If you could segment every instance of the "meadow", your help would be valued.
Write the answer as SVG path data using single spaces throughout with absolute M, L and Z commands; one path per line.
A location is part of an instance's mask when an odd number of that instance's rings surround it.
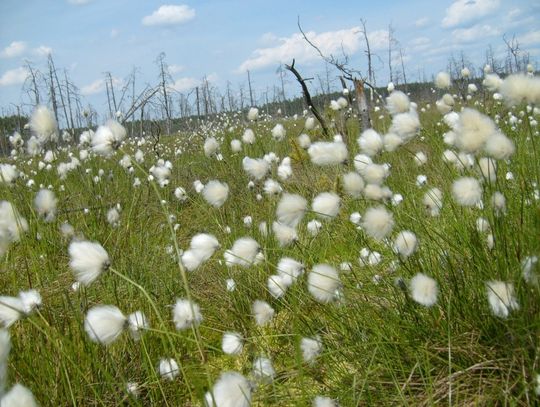
M 9 135 L 13 154 L 0 160 L 0 328 L 0 406 L 91 406 L 142 405 L 239 407 L 243 406 L 472 405 L 535 405 L 540 394 L 540 296 L 537 261 L 540 250 L 540 168 L 538 138 L 540 79 L 531 73 L 498 78 L 486 71 L 483 86 L 461 97 L 446 73 L 438 75 L 434 85 L 437 103 L 409 99 L 405 92 L 390 88 L 386 99 L 377 99 L 371 112 L 373 128 L 362 132 L 354 108 L 343 97 L 326 108 L 325 115 L 332 128 L 332 138 L 325 137 L 309 112 L 293 117 L 262 114 L 255 109 L 217 117 L 194 132 L 163 135 L 158 140 L 142 135 L 127 137 L 124 127 L 114 120 L 64 141 L 46 106 L 36 109 L 23 136 Z

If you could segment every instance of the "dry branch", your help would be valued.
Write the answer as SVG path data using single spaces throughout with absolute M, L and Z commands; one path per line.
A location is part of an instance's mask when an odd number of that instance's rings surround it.
M 297 80 L 300 84 L 302 88 L 304 98 L 307 105 L 320 124 L 323 130 L 324 134 L 328 137 L 330 136 L 328 129 L 323 117 L 322 117 L 313 103 L 308 89 L 305 81 L 310 79 L 304 79 L 295 68 L 295 61 L 294 58 L 291 65 L 285 65 L 285 68 L 294 74 Z

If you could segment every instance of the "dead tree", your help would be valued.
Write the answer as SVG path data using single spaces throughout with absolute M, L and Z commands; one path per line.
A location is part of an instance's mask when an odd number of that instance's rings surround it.
M 393 72 L 392 67 L 392 53 L 394 42 L 393 35 L 394 31 L 392 26 L 393 25 L 389 24 L 388 29 L 388 57 L 389 77 L 389 82 L 394 82 Z
M 170 133 L 171 112 L 167 90 L 167 83 L 170 78 L 167 65 L 165 62 L 165 53 L 161 52 L 156 61 L 158 65 L 159 69 L 159 74 L 161 91 L 163 95 L 163 104 L 165 113 L 167 133 Z
M 250 106 L 255 106 L 253 98 L 252 85 L 251 83 L 250 72 L 251 71 L 247 70 L 248 84 L 249 90 L 250 102 Z
M 309 91 L 305 82 L 314 78 L 308 78 L 304 79 L 295 68 L 295 61 L 294 58 L 291 65 L 285 65 L 286 69 L 293 73 L 297 80 L 300 84 L 302 88 L 303 96 L 308 108 L 313 114 L 316 118 L 320 124 L 324 133 L 328 138 L 330 135 L 325 121 L 318 111 L 316 107 L 313 103 Z
M 59 123 L 58 116 L 58 106 L 56 96 L 56 92 L 54 84 L 54 76 L 53 71 L 54 67 L 52 63 L 52 58 L 50 54 L 49 55 L 48 61 L 49 77 L 49 92 L 54 115 L 57 123 Z
M 38 81 L 41 74 L 38 70 L 33 67 L 29 61 L 26 61 L 26 67 L 29 74 L 27 78 L 30 82 L 29 92 L 33 92 L 33 98 L 35 102 L 34 106 L 38 106 L 40 103 L 40 94 L 38 86 Z
M 73 117 L 72 100 L 71 102 L 72 95 L 71 88 L 70 90 L 71 84 L 69 80 L 68 81 L 67 71 L 68 70 L 64 69 L 65 87 L 66 91 L 66 95 L 69 113 L 69 126 L 72 130 L 76 127 L 75 126 Z M 66 118 L 66 122 L 67 120 L 68 118 Z
M 343 77 L 353 83 L 356 93 L 356 98 L 362 130 L 371 129 L 370 108 L 365 95 L 365 87 L 366 85 L 375 91 L 375 89 L 373 85 L 366 81 L 360 71 L 349 67 L 349 57 L 343 51 L 342 59 L 339 59 L 332 55 L 327 56 L 307 37 L 300 24 L 300 19 L 298 19 L 297 25 L 305 41 L 314 48 L 323 60 L 333 66 L 340 71 Z
M 520 70 L 519 55 L 521 51 L 520 49 L 520 45 L 514 34 L 511 40 L 507 40 L 506 35 L 503 35 L 503 40 L 507 46 L 509 66 L 510 68 L 508 73 L 513 73 L 512 66 L 512 59 L 513 59 L 515 70 L 518 71 Z
M 399 51 L 400 59 L 402 71 L 404 84 L 405 85 L 405 89 L 407 89 L 407 81 L 405 69 L 404 63 L 403 52 L 403 48 L 401 47 L 400 46 Z

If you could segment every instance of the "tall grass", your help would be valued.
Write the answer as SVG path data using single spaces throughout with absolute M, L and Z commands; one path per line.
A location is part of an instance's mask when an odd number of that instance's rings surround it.
M 285 119 L 287 140 L 275 143 L 269 135 L 276 119 L 267 118 L 251 124 L 229 117 L 211 132 L 221 143 L 222 161 L 203 156 L 203 137 L 196 135 L 181 137 L 163 136 L 159 144 L 137 146 L 138 138 L 129 140 L 122 148 L 132 155 L 138 147 L 145 152 L 145 162 L 128 173 L 119 164 L 121 152 L 108 159 L 92 156 L 62 181 L 53 169 L 38 170 L 38 158 L 18 157 L 17 167 L 36 182 L 31 188 L 22 177 L 11 187 L 0 185 L 2 199 L 12 202 L 31 227 L 0 261 L 0 294 L 13 295 L 29 287 L 38 289 L 44 298 L 42 308 L 10 329 L 13 345 L 9 365 L 10 383 L 23 382 L 43 405 L 169 405 L 201 405 L 205 393 L 223 370 L 235 370 L 250 377 L 253 360 L 262 355 L 270 358 L 277 373 L 272 383 L 257 384 L 252 405 L 295 406 L 310 405 L 317 394 L 328 396 L 345 406 L 366 405 L 456 405 L 533 404 L 538 363 L 540 294 L 538 285 L 529 285 L 522 279 L 521 260 L 540 251 L 538 132 L 526 117 L 514 127 L 507 123 L 507 108 L 491 102 L 482 108 L 492 116 L 499 115 L 501 130 L 515 142 L 518 151 L 509 162 L 499 162 L 495 184 L 484 183 L 483 208 L 462 208 L 451 199 L 451 182 L 463 175 L 480 176 L 475 167 L 461 172 L 442 160 L 444 125 L 438 112 L 430 107 L 420 114 L 422 129 L 418 138 L 393 153 L 384 153 L 376 159 L 392 166 L 386 185 L 405 198 L 398 206 L 386 203 L 396 222 L 392 237 L 402 230 L 411 229 L 419 239 L 419 250 L 405 261 L 394 254 L 388 242 L 375 242 L 348 219 L 351 212 L 363 212 L 376 203 L 348 197 L 342 190 L 341 175 L 354 169 L 352 158 L 359 150 L 355 140 L 359 131 L 354 118 L 347 122 L 349 164 L 328 168 L 315 167 L 294 140 L 303 130 L 303 120 Z M 299 228 L 299 242 L 282 249 L 271 234 L 262 235 L 257 225 L 264 220 L 271 226 L 278 197 L 255 198 L 262 190 L 262 183 L 248 190 L 248 178 L 242 169 L 243 156 L 260 157 L 273 150 L 279 157 L 292 156 L 294 176 L 281 183 L 285 191 L 297 193 L 310 200 L 320 192 L 335 191 L 342 197 L 341 213 L 312 238 L 305 225 L 317 215 L 309 212 Z M 290 256 L 305 264 L 307 273 L 315 264 L 328 263 L 338 268 L 342 262 L 350 262 L 351 270 L 341 272 L 342 289 L 337 302 L 319 305 L 309 294 L 304 276 L 280 299 L 272 299 L 265 284 L 282 256 Z M 116 304 L 125 314 L 142 309 L 152 325 L 138 342 L 125 335 L 108 347 L 90 342 L 83 328 L 86 311 L 95 304 Z M 66 241 L 58 229 L 63 222 L 71 223 L 79 235 L 102 244 L 111 258 L 112 270 L 106 271 L 94 284 L 73 291 Z M 188 274 L 178 265 L 178 249 L 187 249 L 192 235 L 202 232 L 215 234 L 222 248 L 196 271 Z M 257 239 L 265 255 L 264 263 L 245 269 L 226 267 L 222 253 L 243 235 Z M 514 283 L 519 308 L 504 320 L 493 315 L 488 304 L 486 281 L 497 280 Z M 178 298 L 190 296 L 201 307 L 204 320 L 197 329 L 176 332 L 172 319 L 172 306 Z M 411 300 L 407 282 L 419 271 L 432 277 L 439 285 L 438 303 L 429 309 Z M 46 224 L 37 216 L 31 202 L 40 186 L 50 186 L 60 199 L 57 221 Z M 197 178 L 204 183 L 214 178 L 229 184 L 229 199 L 219 210 L 209 206 L 191 185 Z M 163 188 L 148 180 L 148 170 L 161 157 L 174 163 L 170 184 Z M 421 201 L 429 187 L 440 187 L 445 197 L 440 217 L 429 217 Z M 268 326 L 257 327 L 251 314 L 251 304 L 258 298 L 269 302 L 277 313 Z M 304 363 L 299 346 L 301 338 L 319 336 L 324 349 L 314 364 Z M 238 331 L 246 340 L 240 356 L 224 355 L 220 341 L 225 331 Z M 181 373 L 173 382 L 161 379 L 157 367 L 159 359 L 173 357 L 181 367 Z M 229 145 L 249 124 L 258 136 L 255 145 L 243 145 L 243 153 L 232 154 Z M 382 253 L 382 263 L 364 267 L 357 261 L 361 247 Z M 496 190 L 502 192 L 508 201 L 506 214 L 497 217 L 489 199 Z M 119 203 L 122 209 L 119 227 L 114 228 L 106 222 L 107 210 Z M 495 246 L 489 249 L 486 234 L 475 229 L 478 217 L 488 219 Z M 178 202 L 172 193 L 178 185 L 188 190 L 188 202 Z M 65 161 L 68 154 L 79 154 L 76 147 L 58 150 L 57 162 Z M 375 128 L 383 133 L 390 123 L 387 115 L 375 120 Z M 414 153 L 424 151 L 429 161 L 419 168 L 414 162 Z M 127 382 L 137 382 L 140 392 L 138 398 L 126 392 Z M 234 278 L 237 290 L 229 292 L 226 288 L 226 279 Z M 426 186 L 415 185 L 419 173 L 427 176 Z M 308 132 L 313 140 L 322 139 L 319 129 Z M 246 228 L 242 219 L 249 214 L 254 222 Z M 142 179 L 141 187 L 133 187 L 134 176 Z M 105 174 L 93 181 L 101 168 Z M 273 164 L 271 178 L 278 178 Z M 515 179 L 505 180 L 510 170 Z M 513 109 L 517 116 L 524 106 Z

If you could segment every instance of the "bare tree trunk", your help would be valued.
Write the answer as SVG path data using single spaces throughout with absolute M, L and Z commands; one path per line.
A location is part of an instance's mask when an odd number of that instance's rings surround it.
M 52 59 L 50 55 L 49 56 L 48 64 L 49 70 L 49 76 L 50 84 L 49 88 L 52 106 L 56 121 L 59 126 L 58 113 L 58 109 L 54 85 L 53 64 L 52 66 L 51 61 Z
M 40 103 L 40 97 L 39 90 L 37 84 L 37 74 L 38 72 L 33 68 L 29 62 L 27 62 L 26 66 L 30 75 L 31 80 L 32 84 L 32 90 L 34 94 L 35 102 L 35 106 L 38 106 Z
M 407 88 L 407 82 L 405 68 L 404 66 L 404 62 L 402 49 L 400 46 L 400 57 L 402 69 L 404 82 L 405 88 L 406 90 Z
M 393 35 L 393 29 L 391 23 L 388 28 L 388 57 L 389 75 L 390 79 L 389 82 L 393 82 L 394 80 L 392 66 L 392 55 Z
M 73 131 L 75 127 L 74 124 L 72 106 L 71 100 L 70 85 L 67 75 L 67 72 L 64 68 L 65 81 L 67 97 L 69 111 L 70 127 Z M 67 117 L 66 120 L 67 122 Z
M 313 114 L 316 118 L 320 124 L 323 130 L 324 134 L 328 137 L 330 136 L 327 126 L 324 120 L 313 103 L 309 91 L 305 82 L 305 81 L 309 79 L 304 79 L 295 68 L 295 62 L 294 58 L 291 65 L 285 65 L 286 69 L 293 73 L 297 80 L 300 84 L 302 88 L 304 98 L 308 108 Z
M 117 104 L 116 101 L 114 89 L 113 80 L 112 76 L 110 72 L 107 72 L 106 74 L 108 78 L 111 95 L 113 103 L 114 111 L 112 116 L 115 117 L 118 110 Z
M 110 118 L 114 117 L 113 116 L 111 101 L 109 87 L 108 81 L 105 81 L 107 98 L 108 105 Z
M 200 104 L 199 91 L 199 87 L 196 87 L 196 100 L 197 114 L 198 120 L 200 117 Z
M 167 133 L 170 134 L 171 121 L 171 117 L 170 106 L 167 91 L 167 68 L 165 62 L 164 63 L 165 57 L 165 53 L 161 53 L 158 57 L 157 61 L 159 65 L 160 73 L 160 80 L 162 92 L 163 93 L 164 105 L 166 119 L 166 123 Z
M 354 84 L 355 87 L 357 104 L 361 121 L 361 127 L 363 131 L 367 130 L 367 129 L 371 128 L 371 123 L 369 115 L 369 105 L 365 96 L 364 82 L 363 80 L 355 79 Z
M 251 71 L 247 70 L 248 81 L 249 91 L 250 100 L 250 104 L 252 107 L 255 106 L 253 98 L 252 86 L 250 76 L 250 72 Z
M 368 36 L 366 28 L 366 21 L 362 19 L 361 21 L 362 27 L 362 31 L 361 31 L 364 37 L 366 44 L 366 52 L 368 60 L 368 77 L 369 83 L 370 83 L 374 86 L 375 86 L 375 82 L 374 73 L 372 65 L 372 55 Z M 373 92 L 371 88 L 370 89 L 370 100 L 373 100 Z

